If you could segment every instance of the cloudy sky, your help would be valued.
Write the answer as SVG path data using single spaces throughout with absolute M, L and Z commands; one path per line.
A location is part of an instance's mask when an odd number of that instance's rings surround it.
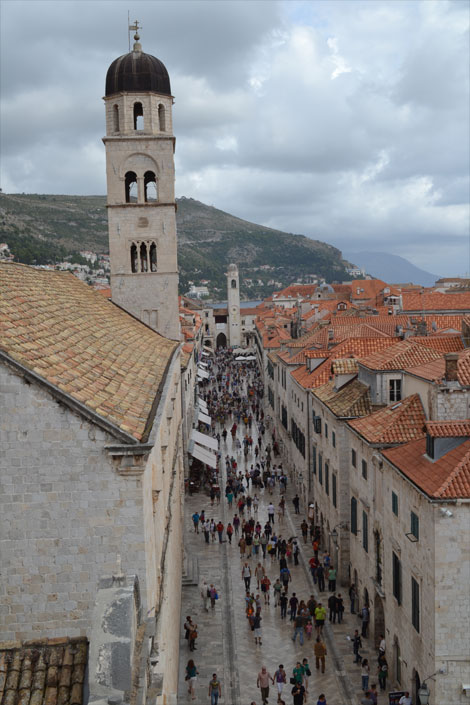
M 128 51 L 127 12 L 140 21 L 143 50 L 160 58 L 167 66 L 175 99 L 174 128 L 177 139 L 177 196 L 190 196 L 244 218 L 291 232 L 303 233 L 331 243 L 346 251 L 377 250 L 402 255 L 417 265 L 439 274 L 463 274 L 469 270 L 469 3 L 465 0 L 331 0 L 310 2 L 258 0 L 80 1 L 1 0 L 1 179 L 4 192 L 105 194 L 103 82 L 111 60 Z

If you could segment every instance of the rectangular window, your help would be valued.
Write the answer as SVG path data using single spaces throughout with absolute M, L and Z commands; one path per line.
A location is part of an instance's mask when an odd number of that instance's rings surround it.
M 319 483 L 322 484 L 323 484 L 323 461 L 322 454 L 319 454 L 318 465 L 318 473 Z
M 362 477 L 367 480 L 367 462 L 364 460 L 362 460 Z
M 328 438 L 328 424 L 325 423 L 325 438 Z
M 413 512 L 411 512 L 411 525 L 410 529 L 411 533 L 417 539 L 419 539 L 419 519 L 417 515 Z
M 332 433 L 332 445 L 335 449 L 336 445 L 336 435 L 334 431 Z
M 412 576 L 411 581 L 411 609 L 412 623 L 417 632 L 421 631 L 420 630 L 420 603 L 419 584 Z
M 332 474 L 332 498 L 333 506 L 337 508 L 337 478 L 336 474 Z
M 351 497 L 351 532 L 355 535 L 357 535 L 357 501 L 355 497 Z
M 356 452 L 353 448 L 351 451 L 351 462 L 353 467 L 356 468 L 357 466 L 357 457 Z
M 282 424 L 287 431 L 288 428 L 288 419 L 287 408 L 283 405 L 282 404 L 281 418 Z
M 314 475 L 316 475 L 317 469 L 317 463 L 316 446 L 314 445 L 312 449 L 312 470 Z
M 363 547 L 366 552 L 368 552 L 368 517 L 367 513 L 363 510 L 362 517 L 362 539 Z
M 325 463 L 325 491 L 328 496 L 329 494 L 329 465 L 326 461 Z
M 392 490 L 392 511 L 397 517 L 398 515 L 398 495 L 394 492 Z
M 397 601 L 400 606 L 402 599 L 402 581 L 401 566 L 401 562 L 397 555 L 392 551 L 392 578 L 393 594 Z
M 402 397 L 401 394 L 401 379 L 395 379 L 389 380 L 389 402 L 391 403 L 395 402 L 400 401 Z

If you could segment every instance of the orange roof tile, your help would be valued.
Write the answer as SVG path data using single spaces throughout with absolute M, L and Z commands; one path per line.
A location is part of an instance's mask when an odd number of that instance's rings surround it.
M 413 338 L 397 342 L 392 346 L 385 350 L 365 357 L 360 360 L 361 365 L 374 370 L 402 370 L 418 364 L 431 361 L 441 357 L 440 353 L 434 349 L 415 342 Z
M 470 437 L 470 420 L 465 421 L 461 420 L 447 420 L 445 421 L 428 421 L 426 424 L 427 433 L 432 437 L 444 438 L 447 437 Z
M 420 313 L 424 311 L 461 311 L 470 312 L 470 292 L 460 293 L 447 293 L 434 292 L 425 294 L 408 293 L 402 294 L 402 307 L 403 311 Z
M 405 475 L 412 482 L 429 496 L 438 499 L 447 499 L 470 498 L 470 440 L 466 441 L 450 451 L 437 460 L 433 461 L 426 456 L 426 441 L 422 439 L 413 441 L 396 448 L 387 449 L 382 451 L 383 456 Z
M 426 419 L 419 394 L 414 394 L 383 409 L 379 410 L 364 418 L 348 422 L 350 426 L 370 443 L 379 444 L 402 443 L 419 438 L 425 435 L 424 427 Z
M 463 349 L 464 347 L 463 341 L 461 335 L 431 335 L 427 336 L 413 336 L 412 341 L 415 342 L 421 343 L 427 347 L 431 347 L 442 353 L 451 352 L 457 352 Z
M 153 413 L 152 407 L 169 362 L 178 344 L 163 337 L 124 311 L 69 273 L 34 269 L 25 265 L 0 263 L 0 348 L 12 358 L 138 440 L 143 440 L 148 433 Z

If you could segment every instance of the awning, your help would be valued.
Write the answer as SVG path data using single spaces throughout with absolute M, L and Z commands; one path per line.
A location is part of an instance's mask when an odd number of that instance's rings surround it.
M 208 367 L 207 363 L 206 363 L 201 360 L 202 361 L 199 361 L 198 365 L 203 366 L 201 367 L 206 368 Z
M 203 398 L 199 397 L 197 397 L 198 404 L 202 407 L 206 407 L 207 409 L 207 404 L 205 400 Z
M 209 373 L 203 369 L 202 370 L 199 366 L 197 369 L 197 375 L 203 378 L 209 378 Z
M 211 417 L 205 414 L 200 410 L 199 409 L 198 416 L 198 420 L 201 421 L 206 424 L 211 425 Z
M 206 446 L 216 451 L 218 450 L 218 443 L 216 439 L 209 436 L 205 434 L 201 433 L 194 429 L 191 434 L 191 439 L 203 446 Z
M 203 350 L 201 354 L 205 356 L 209 357 L 209 353 L 204 350 Z
M 204 350 L 211 354 L 214 354 L 214 352 L 211 348 L 207 346 L 203 346 L 203 350 Z
M 235 358 L 235 361 L 249 361 L 256 360 L 256 357 L 254 356 L 240 356 Z
M 195 443 L 194 446 L 190 452 L 192 456 L 198 459 L 202 462 L 206 464 L 215 469 L 217 466 L 217 460 L 215 454 L 208 450 L 200 446 Z

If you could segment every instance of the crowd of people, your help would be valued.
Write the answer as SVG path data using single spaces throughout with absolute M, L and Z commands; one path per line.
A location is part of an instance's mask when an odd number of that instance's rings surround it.
M 219 544 L 225 542 L 238 548 L 241 565 L 240 578 L 247 629 L 256 647 L 263 647 L 263 610 L 274 611 L 281 623 L 291 622 L 291 641 L 301 647 L 310 642 L 315 661 L 316 685 L 326 669 L 327 649 L 323 634 L 325 621 L 342 623 L 345 608 L 343 596 L 336 589 L 337 574 L 329 553 L 321 550 L 321 531 L 314 521 L 305 519 L 301 522 L 301 540 L 312 545 L 313 554 L 309 562 L 311 575 L 321 597 L 318 601 L 313 594 L 301 596 L 295 588 L 300 549 L 298 536 L 288 536 L 285 518 L 288 477 L 279 456 L 279 444 L 269 419 L 262 408 L 263 385 L 256 363 L 236 363 L 230 351 L 217 351 L 213 360 L 207 360 L 209 376 L 201 392 L 212 420 L 212 426 L 200 429 L 209 433 L 219 442 L 218 467 L 208 470 L 207 489 L 210 499 L 210 515 L 203 509 L 192 514 L 193 529 L 205 544 Z M 303 657 L 288 669 L 282 663 L 271 673 L 264 665 L 258 674 L 256 685 L 260 692 L 262 705 L 268 702 L 270 684 L 276 687 L 278 702 L 282 704 L 289 688 L 293 705 L 307 702 L 311 672 L 308 657 Z M 355 662 L 361 666 L 361 680 L 365 705 L 376 705 L 378 696 L 375 684 L 369 685 L 371 667 L 366 659 L 361 658 L 361 636 L 357 630 L 351 640 Z M 207 611 L 214 609 L 219 596 L 215 584 L 202 581 L 200 585 L 202 608 Z M 385 689 L 387 667 L 384 639 L 379 650 L 378 678 L 381 689 Z M 196 649 L 197 627 L 188 616 L 184 626 L 190 652 Z M 211 705 L 217 705 L 222 692 L 221 683 L 214 672 L 208 691 Z M 186 670 L 188 692 L 193 698 L 197 676 L 194 660 L 190 658 Z M 368 607 L 364 606 L 362 615 L 362 637 L 366 636 Z M 296 494 L 292 500 L 293 513 L 300 514 L 300 497 Z M 351 613 L 355 612 L 356 596 L 352 585 L 349 594 Z M 320 705 L 327 705 L 326 695 L 321 692 L 316 702 Z M 327 591 L 330 595 L 323 601 L 320 594 Z M 231 519 L 225 525 L 222 517 L 227 514 Z

